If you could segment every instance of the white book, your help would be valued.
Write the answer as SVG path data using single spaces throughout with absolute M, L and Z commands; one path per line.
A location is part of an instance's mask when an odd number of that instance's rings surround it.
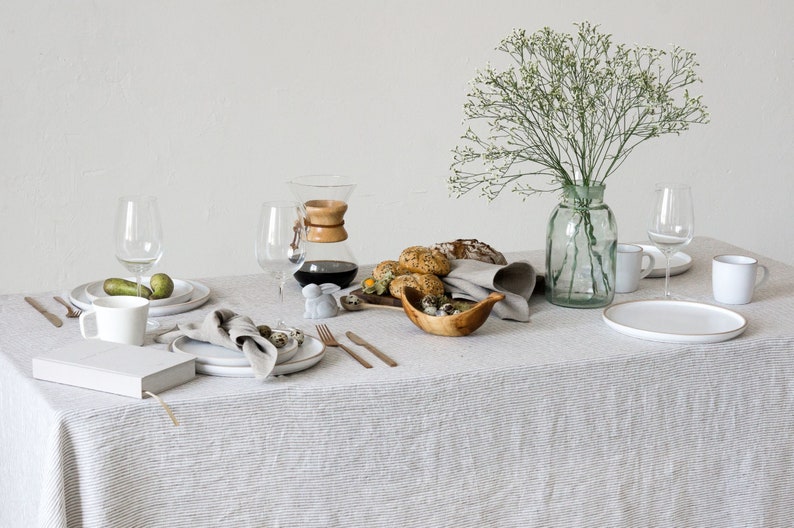
M 138 398 L 145 398 L 145 391 L 157 394 L 195 378 L 195 355 L 156 348 L 135 346 L 108 342 L 95 339 L 89 339 L 77 342 L 32 359 L 33 376 L 38 379 L 76 386 Z

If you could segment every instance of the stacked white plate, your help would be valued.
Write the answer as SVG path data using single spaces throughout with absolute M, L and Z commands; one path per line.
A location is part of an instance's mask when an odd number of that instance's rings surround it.
M 244 354 L 239 351 L 182 336 L 176 339 L 171 345 L 172 349 L 196 356 L 196 371 L 201 374 L 228 377 L 254 377 L 254 372 Z M 278 360 L 272 374 L 279 375 L 294 373 L 311 367 L 318 363 L 325 354 L 325 345 L 320 341 L 310 336 L 306 336 L 302 345 L 298 345 L 294 339 L 290 339 L 287 345 L 279 350 Z
M 150 301 L 149 317 L 155 317 L 178 314 L 192 310 L 204 304 L 210 298 L 210 289 L 199 282 L 186 280 L 174 279 L 175 291 L 167 298 Z M 84 284 L 74 289 L 70 294 L 70 299 L 73 304 L 84 310 L 91 310 L 94 299 L 107 296 L 103 289 L 104 280 Z M 150 277 L 143 277 L 141 282 L 148 284 Z
M 633 337 L 646 340 L 674 343 L 716 343 L 726 341 L 738 336 L 744 332 L 748 324 L 746 319 L 737 313 L 722 307 L 696 302 L 668 300 L 646 300 L 642 301 L 630 301 L 611 305 L 604 310 L 602 316 L 607 325 L 620 333 Z

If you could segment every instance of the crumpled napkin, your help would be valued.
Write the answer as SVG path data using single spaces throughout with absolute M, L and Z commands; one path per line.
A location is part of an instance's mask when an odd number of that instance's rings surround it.
M 470 259 L 455 259 L 450 261 L 451 267 L 450 273 L 442 278 L 448 292 L 454 297 L 478 301 L 482 300 L 494 291 L 503 293 L 505 298 L 493 306 L 492 313 L 503 319 L 509 319 L 524 322 L 529 321 L 529 312 L 528 301 L 534 289 L 536 281 L 536 272 L 530 263 L 525 261 L 518 261 L 505 265 L 492 264 Z
M 177 324 L 177 330 L 157 336 L 156 341 L 169 344 L 175 339 L 183 335 L 195 340 L 207 342 L 237 351 L 242 351 L 250 363 L 257 378 L 265 378 L 271 373 L 276 363 L 278 353 L 276 347 L 267 339 L 261 336 L 254 323 L 249 317 L 237 314 L 229 309 L 220 308 L 207 314 L 202 322 L 182 324 Z

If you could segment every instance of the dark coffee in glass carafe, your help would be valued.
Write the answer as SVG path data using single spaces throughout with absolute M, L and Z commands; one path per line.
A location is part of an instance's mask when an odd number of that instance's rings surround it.
M 332 283 L 343 289 L 352 283 L 358 273 L 358 264 L 347 244 L 348 234 L 344 226 L 344 215 L 347 210 L 347 200 L 355 185 L 342 176 L 315 175 L 301 177 L 291 181 L 290 185 L 294 193 L 304 204 L 307 215 L 307 249 L 305 262 L 294 276 L 300 285 Z

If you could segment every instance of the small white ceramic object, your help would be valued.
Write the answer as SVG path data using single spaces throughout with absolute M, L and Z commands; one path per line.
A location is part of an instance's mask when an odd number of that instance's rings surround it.
M 761 287 L 769 277 L 769 272 L 767 267 L 761 264 L 754 258 L 740 255 L 721 255 L 713 258 L 712 265 L 712 282 L 714 299 L 718 302 L 725 304 L 746 304 L 751 302 L 755 288 Z M 759 278 L 758 273 L 760 269 L 761 273 Z
M 332 294 L 340 290 L 338 285 L 331 283 L 325 283 L 320 285 L 314 284 L 308 284 L 302 288 L 302 293 L 306 300 L 305 307 L 304 318 L 309 319 L 321 319 L 333 317 L 338 314 L 339 306 Z
M 656 259 L 654 255 L 644 250 L 641 246 L 632 244 L 617 244 L 616 269 L 616 280 L 615 293 L 628 293 L 636 291 L 639 286 L 639 281 L 650 274 L 656 266 Z M 643 261 L 647 261 L 644 266 Z
M 95 299 L 92 305 L 92 311 L 83 312 L 79 318 L 80 329 L 83 337 L 87 339 L 99 339 L 106 341 L 139 346 L 143 344 L 146 329 L 149 306 L 149 301 L 143 298 L 130 296 L 117 296 Z M 95 320 L 96 333 L 90 335 L 85 325 L 88 320 Z

